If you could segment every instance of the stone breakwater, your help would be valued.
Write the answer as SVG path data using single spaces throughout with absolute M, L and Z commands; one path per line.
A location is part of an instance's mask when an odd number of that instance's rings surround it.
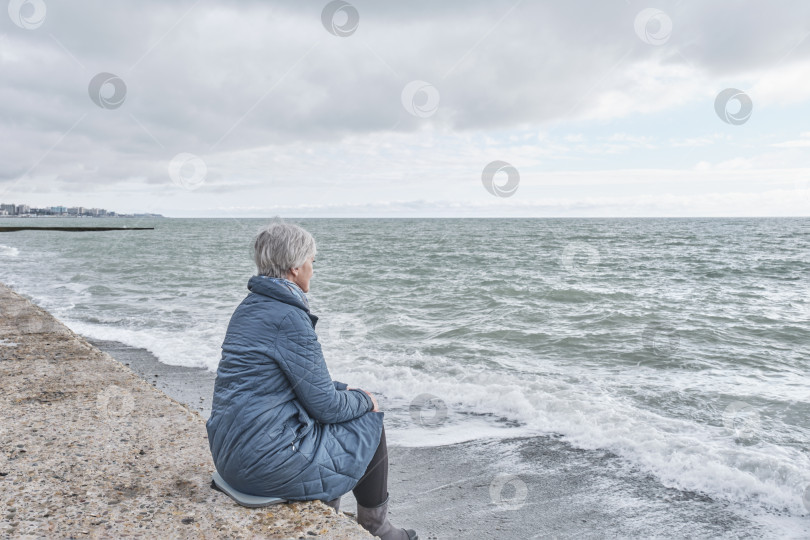
M 95 538 L 311 538 L 364 539 L 373 538 L 348 515 L 336 512 L 318 500 L 255 509 L 242 508 L 223 494 L 210 488 L 210 478 L 214 468 L 208 445 L 204 421 L 198 413 L 162 393 L 114 359 L 86 342 L 41 308 L 0 283 L 0 491 L 0 537 Z

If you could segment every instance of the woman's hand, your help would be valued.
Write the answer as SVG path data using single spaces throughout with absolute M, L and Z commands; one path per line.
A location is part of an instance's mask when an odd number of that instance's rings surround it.
M 374 396 L 370 393 L 364 390 L 360 389 L 361 390 L 365 392 L 371 399 L 373 404 L 373 408 L 371 412 L 379 412 L 379 409 L 378 404 Z M 346 391 L 353 389 L 351 388 L 347 386 Z

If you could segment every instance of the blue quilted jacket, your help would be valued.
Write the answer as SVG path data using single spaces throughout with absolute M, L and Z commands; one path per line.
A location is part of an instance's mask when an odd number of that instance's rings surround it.
M 379 443 L 385 413 L 371 411 L 373 404 L 369 396 L 359 389 L 346 390 L 347 385 L 331 379 L 314 328 L 318 319 L 303 301 L 284 286 L 261 276 L 252 276 L 248 283 L 249 293 L 232 315 L 223 344 L 215 385 L 211 417 L 206 424 L 210 448 L 217 471 L 231 486 L 245 493 L 279 497 L 290 500 L 332 500 L 350 491 L 363 475 Z

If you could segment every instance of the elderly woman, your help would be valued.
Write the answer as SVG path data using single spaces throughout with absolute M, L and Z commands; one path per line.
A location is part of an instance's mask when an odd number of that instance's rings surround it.
M 357 521 L 369 532 L 385 540 L 412 540 L 418 538 L 414 531 L 393 527 L 387 518 L 388 496 L 387 485 L 388 463 L 383 417 L 373 396 L 365 391 L 331 379 L 314 329 L 318 317 L 311 313 L 305 293 L 309 291 L 316 248 L 312 235 L 296 225 L 276 221 L 260 231 L 254 240 L 253 253 L 258 272 L 248 280 L 249 293 L 232 315 L 224 341 L 215 384 L 212 412 L 207 424 L 210 447 L 217 471 L 228 484 L 245 493 L 294 500 L 323 500 L 338 510 L 341 495 L 351 490 L 357 501 Z

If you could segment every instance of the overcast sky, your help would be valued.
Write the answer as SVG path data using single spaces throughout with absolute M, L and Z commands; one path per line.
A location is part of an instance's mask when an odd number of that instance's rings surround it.
M 120 212 L 155 212 L 170 216 L 669 216 L 810 215 L 810 1 L 673 1 L 411 1 L 140 1 L 12 0 L 0 26 L 0 112 L 0 203 L 105 207 Z

